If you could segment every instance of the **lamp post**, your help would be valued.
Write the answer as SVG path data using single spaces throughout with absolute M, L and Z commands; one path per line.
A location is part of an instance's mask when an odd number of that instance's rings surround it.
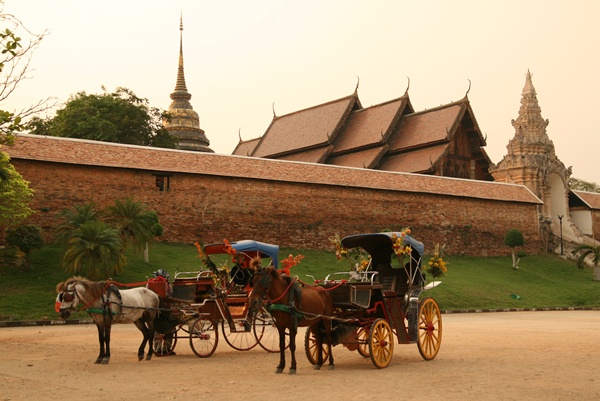
M 562 224 L 562 220 L 564 216 L 562 215 L 558 215 L 559 222 L 560 228 L 560 237 L 561 255 L 563 255 L 563 237 Z

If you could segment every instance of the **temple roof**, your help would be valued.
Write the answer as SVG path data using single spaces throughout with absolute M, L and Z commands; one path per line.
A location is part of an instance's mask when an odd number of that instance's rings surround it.
M 600 210 L 600 193 L 596 193 L 584 191 L 576 190 L 571 190 L 571 192 L 581 199 L 590 209 Z
M 349 96 L 323 104 L 281 116 L 274 116 L 272 122 L 250 156 L 272 158 L 332 143 L 350 112 L 355 108 L 361 108 L 357 95 L 353 94 Z
M 253 150 L 248 149 L 256 142 L 240 142 L 233 155 L 261 157 L 344 166 L 416 173 L 437 174 L 444 169 L 438 166 L 446 155 L 458 156 L 461 160 L 472 159 L 483 173 L 478 179 L 492 180 L 487 170 L 491 162 L 483 148 L 485 141 L 475 119 L 467 97 L 455 102 L 415 113 L 407 93 L 398 98 L 366 108 L 362 108 L 356 92 L 349 96 L 279 117 L 275 116 L 272 122 Z M 459 132 L 463 136 L 461 145 L 449 146 Z

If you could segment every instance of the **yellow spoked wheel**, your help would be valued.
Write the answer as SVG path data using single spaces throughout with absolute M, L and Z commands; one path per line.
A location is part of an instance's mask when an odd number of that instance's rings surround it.
M 386 320 L 382 319 L 376 319 L 370 327 L 368 346 L 369 344 L 369 351 L 372 363 L 378 368 L 384 368 L 388 366 L 393 356 L 394 342 L 393 333 L 390 326 Z
M 369 341 L 368 343 L 369 335 L 369 330 L 362 326 L 356 329 L 356 333 L 358 340 L 358 345 L 357 352 L 362 356 L 366 358 L 370 357 L 369 346 Z
M 441 345 L 442 335 L 442 324 L 441 313 L 438 305 L 434 299 L 429 297 L 422 300 L 419 307 L 418 328 L 418 340 L 417 342 L 419 351 L 423 359 L 428 360 L 432 360 L 437 354 Z
M 310 328 L 307 328 L 305 335 L 305 353 L 309 362 L 313 365 L 316 365 L 318 361 L 318 351 L 317 342 L 315 337 Z M 322 345 L 322 351 L 323 365 L 328 360 L 329 356 L 329 348 L 324 342 Z

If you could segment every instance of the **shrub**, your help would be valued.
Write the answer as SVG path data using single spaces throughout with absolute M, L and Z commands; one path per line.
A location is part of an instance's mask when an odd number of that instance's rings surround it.
M 24 225 L 16 228 L 8 229 L 6 231 L 6 241 L 9 245 L 17 248 L 28 256 L 32 249 L 40 249 L 43 245 L 43 240 L 41 234 L 41 230 L 38 226 L 32 225 Z

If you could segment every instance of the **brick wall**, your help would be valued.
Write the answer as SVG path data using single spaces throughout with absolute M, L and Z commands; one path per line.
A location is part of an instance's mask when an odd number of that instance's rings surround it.
M 35 191 L 35 197 L 30 206 L 38 212 L 29 220 L 41 226 L 47 239 L 51 240 L 62 209 L 93 201 L 102 208 L 127 195 L 143 202 L 151 209 L 156 211 L 165 229 L 162 241 L 191 243 L 196 240 L 218 242 L 225 238 L 230 240 L 251 239 L 278 244 L 283 247 L 323 249 L 332 249 L 327 238 L 337 233 L 341 236 L 410 226 L 415 237 L 425 243 L 427 253 L 437 243 L 445 243 L 449 254 L 488 255 L 504 255 L 510 252 L 501 242 L 507 229 L 516 228 L 524 233 L 529 253 L 539 253 L 541 249 L 536 204 L 509 200 L 440 195 L 435 191 L 424 193 L 305 182 L 291 182 L 259 177 L 265 173 L 249 177 L 238 177 L 179 172 L 172 172 L 169 192 L 158 192 L 153 171 L 128 167 L 107 167 L 28 159 L 24 157 L 13 157 L 13 164 Z M 293 168 L 301 170 L 305 165 L 296 164 Z M 324 173 L 335 174 L 330 166 Z M 242 166 L 243 158 L 237 158 Z

